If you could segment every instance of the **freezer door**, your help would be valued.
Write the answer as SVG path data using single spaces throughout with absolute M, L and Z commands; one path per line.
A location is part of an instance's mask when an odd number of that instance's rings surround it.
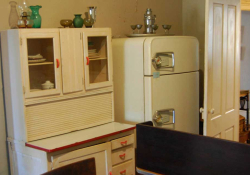
M 195 37 L 179 36 L 169 36 L 165 37 L 151 37 L 146 39 L 144 43 L 144 75 L 167 74 L 171 74 L 187 72 L 195 71 L 199 70 L 199 45 L 198 41 Z
M 165 128 L 173 129 L 190 133 L 199 134 L 199 72 L 192 72 L 190 73 L 179 74 L 171 75 L 163 75 L 158 78 L 151 77 L 144 77 L 145 85 L 145 117 L 146 121 L 153 121 L 156 126 L 167 127 Z

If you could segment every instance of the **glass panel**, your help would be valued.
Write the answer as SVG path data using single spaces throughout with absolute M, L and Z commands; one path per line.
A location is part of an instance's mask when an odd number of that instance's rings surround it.
M 89 83 L 98 83 L 108 81 L 108 65 L 107 42 L 107 37 L 105 36 L 98 36 L 96 37 L 88 37 L 88 47 L 89 67 Z
M 54 53 L 53 42 L 53 38 L 47 38 L 45 39 L 42 38 L 38 39 L 27 39 L 28 57 L 28 62 L 30 86 L 30 92 L 42 90 L 55 89 L 56 86 L 54 64 Z

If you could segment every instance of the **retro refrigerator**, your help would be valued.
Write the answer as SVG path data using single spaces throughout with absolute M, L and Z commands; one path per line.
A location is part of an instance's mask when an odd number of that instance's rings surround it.
M 199 45 L 198 41 L 195 37 L 177 36 L 165 36 L 163 37 L 120 38 L 120 39 L 112 39 L 113 55 L 114 85 L 115 111 L 115 120 L 119 122 L 134 124 L 152 120 L 155 126 L 164 127 L 195 134 L 199 134 Z

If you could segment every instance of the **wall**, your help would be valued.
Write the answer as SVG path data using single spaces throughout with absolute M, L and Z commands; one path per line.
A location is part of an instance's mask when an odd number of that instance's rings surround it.
M 200 107 L 203 107 L 204 86 L 204 58 L 205 30 L 205 0 L 191 0 L 193 1 L 187 0 L 183 0 L 182 8 L 183 22 L 183 35 L 190 36 L 195 36 L 199 41 L 199 47 L 200 51 L 199 56 L 200 78 Z
M 60 27 L 60 19 L 73 19 L 75 14 L 79 13 L 84 14 L 87 10 L 87 6 L 93 5 L 98 7 L 97 10 L 97 21 L 94 27 L 108 27 L 112 28 L 113 36 L 118 37 L 123 37 L 127 34 L 132 33 L 130 25 L 137 24 L 143 24 L 143 18 L 146 8 L 152 8 L 153 12 L 157 17 L 156 23 L 159 25 L 158 33 L 163 33 L 164 31 L 161 26 L 163 24 L 171 24 L 172 28 L 169 32 L 178 35 L 182 35 L 182 0 L 154 0 L 156 1 L 148 0 L 79 0 L 30 0 L 30 5 L 42 5 L 42 9 L 40 11 L 42 18 L 42 28 L 51 28 Z M 2 101 L 0 98 L 0 175 L 4 175 L 7 174 L 7 161 L 5 147 L 5 132 L 3 110 Z M 8 18 L 10 10 L 8 0 L 0 0 L 0 31 L 5 30 L 9 28 L 8 22 Z
M 242 11 L 242 29 L 241 48 L 241 82 L 240 86 L 241 90 L 250 90 L 250 52 L 250 15 L 250 11 Z
M 60 19 L 73 19 L 75 14 L 79 13 L 82 14 L 87 11 L 87 7 L 92 5 L 97 6 L 97 18 L 96 27 L 111 27 L 114 36 L 118 37 L 132 32 L 130 25 L 137 24 L 143 24 L 143 18 L 146 8 L 152 8 L 153 12 L 157 17 L 156 23 L 160 25 L 158 29 L 160 33 L 164 32 L 161 25 L 164 24 L 171 24 L 172 26 L 171 32 L 178 35 L 182 34 L 182 22 L 181 24 L 182 16 L 182 12 L 181 8 L 182 0 L 154 0 L 156 1 L 148 0 L 82 0 L 30 0 L 30 5 L 42 5 L 42 9 L 40 11 L 42 18 L 42 28 L 60 27 Z M 8 23 L 9 5 L 7 0 L 0 0 L 0 17 L 0 30 L 4 30 L 9 28 Z

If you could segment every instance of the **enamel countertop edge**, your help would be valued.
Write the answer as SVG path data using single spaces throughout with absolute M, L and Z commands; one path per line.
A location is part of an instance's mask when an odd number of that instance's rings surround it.
M 126 126 L 126 128 L 122 128 L 119 130 L 113 131 L 115 132 L 106 133 L 102 135 L 101 134 L 96 137 L 89 138 L 87 139 L 83 139 L 83 140 L 72 143 L 67 144 L 57 147 L 50 149 L 45 147 L 40 144 L 39 145 L 39 141 L 26 142 L 25 145 L 25 146 L 39 150 L 49 153 L 50 153 L 62 150 L 73 147 L 81 145 L 87 143 L 97 140 L 107 137 L 108 137 L 121 133 L 136 129 L 136 126 L 134 125 L 123 124 L 115 122 L 111 122 L 114 124 L 118 124 Z M 92 128 L 86 129 L 87 130 L 92 130 L 97 129 L 104 126 L 105 125 L 101 125 Z M 86 130 L 80 130 L 82 131 L 75 131 L 78 132 L 84 132 Z M 44 139 L 40 141 L 47 140 L 45 139 Z M 54 138 L 50 138 L 48 139 L 52 139 Z M 54 137 L 55 138 L 59 136 Z

